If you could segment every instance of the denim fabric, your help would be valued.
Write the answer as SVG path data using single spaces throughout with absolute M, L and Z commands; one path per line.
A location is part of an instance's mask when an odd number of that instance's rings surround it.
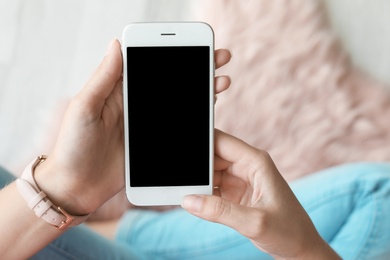
M 137 259 L 152 259 L 144 255 L 142 251 L 134 247 L 114 241 L 109 240 L 101 236 L 93 231 L 85 225 L 80 225 L 69 230 L 46 247 L 29 260 L 110 260 Z
M 262 252 L 258 249 L 245 237 L 241 235 L 236 231 L 220 224 L 205 221 L 194 216 L 179 208 L 171 211 L 161 213 L 159 212 L 140 210 L 131 210 L 121 220 L 116 237 L 117 241 L 121 241 L 131 245 L 147 253 L 154 259 L 208 259 L 212 260 L 221 259 L 273 259 Z
M 312 219 L 317 229 L 322 236 L 343 259 L 377 259 L 390 259 L 390 164 L 380 163 L 356 163 L 330 168 L 292 183 L 292 189 Z
M 4 168 L 0 166 L 0 189 L 1 189 L 7 185 L 9 184 L 16 179 L 16 177 L 10 173 Z
M 380 163 L 356 163 L 333 167 L 290 183 L 291 188 L 310 216 L 322 237 L 333 247 L 343 259 L 348 260 L 367 259 L 386 260 L 390 259 L 390 164 Z M 159 213 L 148 211 L 139 211 L 131 210 L 125 215 L 120 223 L 116 239 L 137 247 L 139 249 L 145 251 L 155 259 L 273 259 L 254 247 L 250 241 L 230 228 L 221 225 L 200 220 L 180 209 L 170 212 Z

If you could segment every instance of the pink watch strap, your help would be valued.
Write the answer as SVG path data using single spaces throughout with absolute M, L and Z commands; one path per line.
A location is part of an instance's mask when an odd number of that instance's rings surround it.
M 69 214 L 60 207 L 55 206 L 47 197 L 45 193 L 41 191 L 36 183 L 33 175 L 36 167 L 46 159 L 46 156 L 41 155 L 35 160 L 30 163 L 25 169 L 21 177 L 16 180 L 17 189 L 22 196 L 26 201 L 28 205 L 28 207 L 32 209 L 36 215 L 44 220 L 50 224 L 61 230 L 64 230 L 70 227 L 78 225 L 85 221 L 89 216 L 89 214 L 80 216 L 73 216 Z

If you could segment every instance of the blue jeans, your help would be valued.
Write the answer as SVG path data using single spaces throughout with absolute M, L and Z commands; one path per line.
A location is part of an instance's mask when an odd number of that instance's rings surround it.
M 83 225 L 71 229 L 40 252 L 33 259 L 214 259 L 274 259 L 254 247 L 250 241 L 231 228 L 218 224 L 205 221 L 195 217 L 181 209 L 164 212 L 159 212 L 144 210 L 129 210 L 121 219 L 117 232 L 115 241 L 110 241 L 97 234 Z M 390 164 L 380 163 L 353 163 L 327 169 L 300 179 L 290 183 L 292 189 L 303 206 L 309 214 L 320 234 L 343 259 L 390 259 Z M 0 186 L 10 180 L 9 175 L 3 171 L 0 178 Z

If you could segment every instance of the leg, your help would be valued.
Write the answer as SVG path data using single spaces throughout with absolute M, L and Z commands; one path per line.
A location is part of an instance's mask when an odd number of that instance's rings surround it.
M 162 212 L 147 210 L 141 210 L 133 209 L 128 211 L 121 220 L 117 229 L 116 240 L 133 246 L 149 254 L 152 259 L 200 259 L 204 260 L 227 259 L 274 259 L 257 249 L 248 239 L 229 227 L 203 220 L 192 215 L 180 208 L 168 211 Z
M 86 226 L 82 224 L 69 230 L 64 234 L 46 247 L 40 252 L 30 259 L 32 260 L 51 259 L 56 259 L 60 260 L 73 259 L 73 260 L 80 259 L 94 260 L 99 259 L 121 260 L 126 259 L 149 259 L 151 258 L 136 248 L 128 245 L 109 240 L 96 233 Z
M 317 229 L 322 236 L 338 253 L 344 259 L 390 259 L 390 209 L 390 164 L 372 163 L 358 163 L 345 165 L 328 169 L 321 172 L 296 181 L 291 184 L 292 189 L 312 219 Z
M 311 217 L 319 232 L 326 241 L 345 259 L 390 259 L 390 223 L 387 219 L 390 215 L 390 164 L 366 164 L 362 163 L 336 167 L 314 174 L 291 183 L 291 187 L 300 201 Z M 159 212 L 143 210 L 131 210 L 122 219 L 117 229 L 116 240 L 132 245 L 148 253 L 152 256 L 182 259 L 273 259 L 254 247 L 249 240 L 233 230 L 224 226 L 199 219 L 180 209 L 167 212 Z

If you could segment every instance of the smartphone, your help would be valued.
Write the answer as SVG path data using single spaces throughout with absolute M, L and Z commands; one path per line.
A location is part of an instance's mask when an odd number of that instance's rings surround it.
M 134 23 L 127 25 L 123 31 L 122 40 L 123 68 L 123 84 L 126 194 L 128 199 L 132 204 L 141 206 L 160 205 L 179 205 L 186 194 L 213 194 L 214 125 L 214 33 L 210 25 L 203 22 L 152 22 L 150 23 Z

